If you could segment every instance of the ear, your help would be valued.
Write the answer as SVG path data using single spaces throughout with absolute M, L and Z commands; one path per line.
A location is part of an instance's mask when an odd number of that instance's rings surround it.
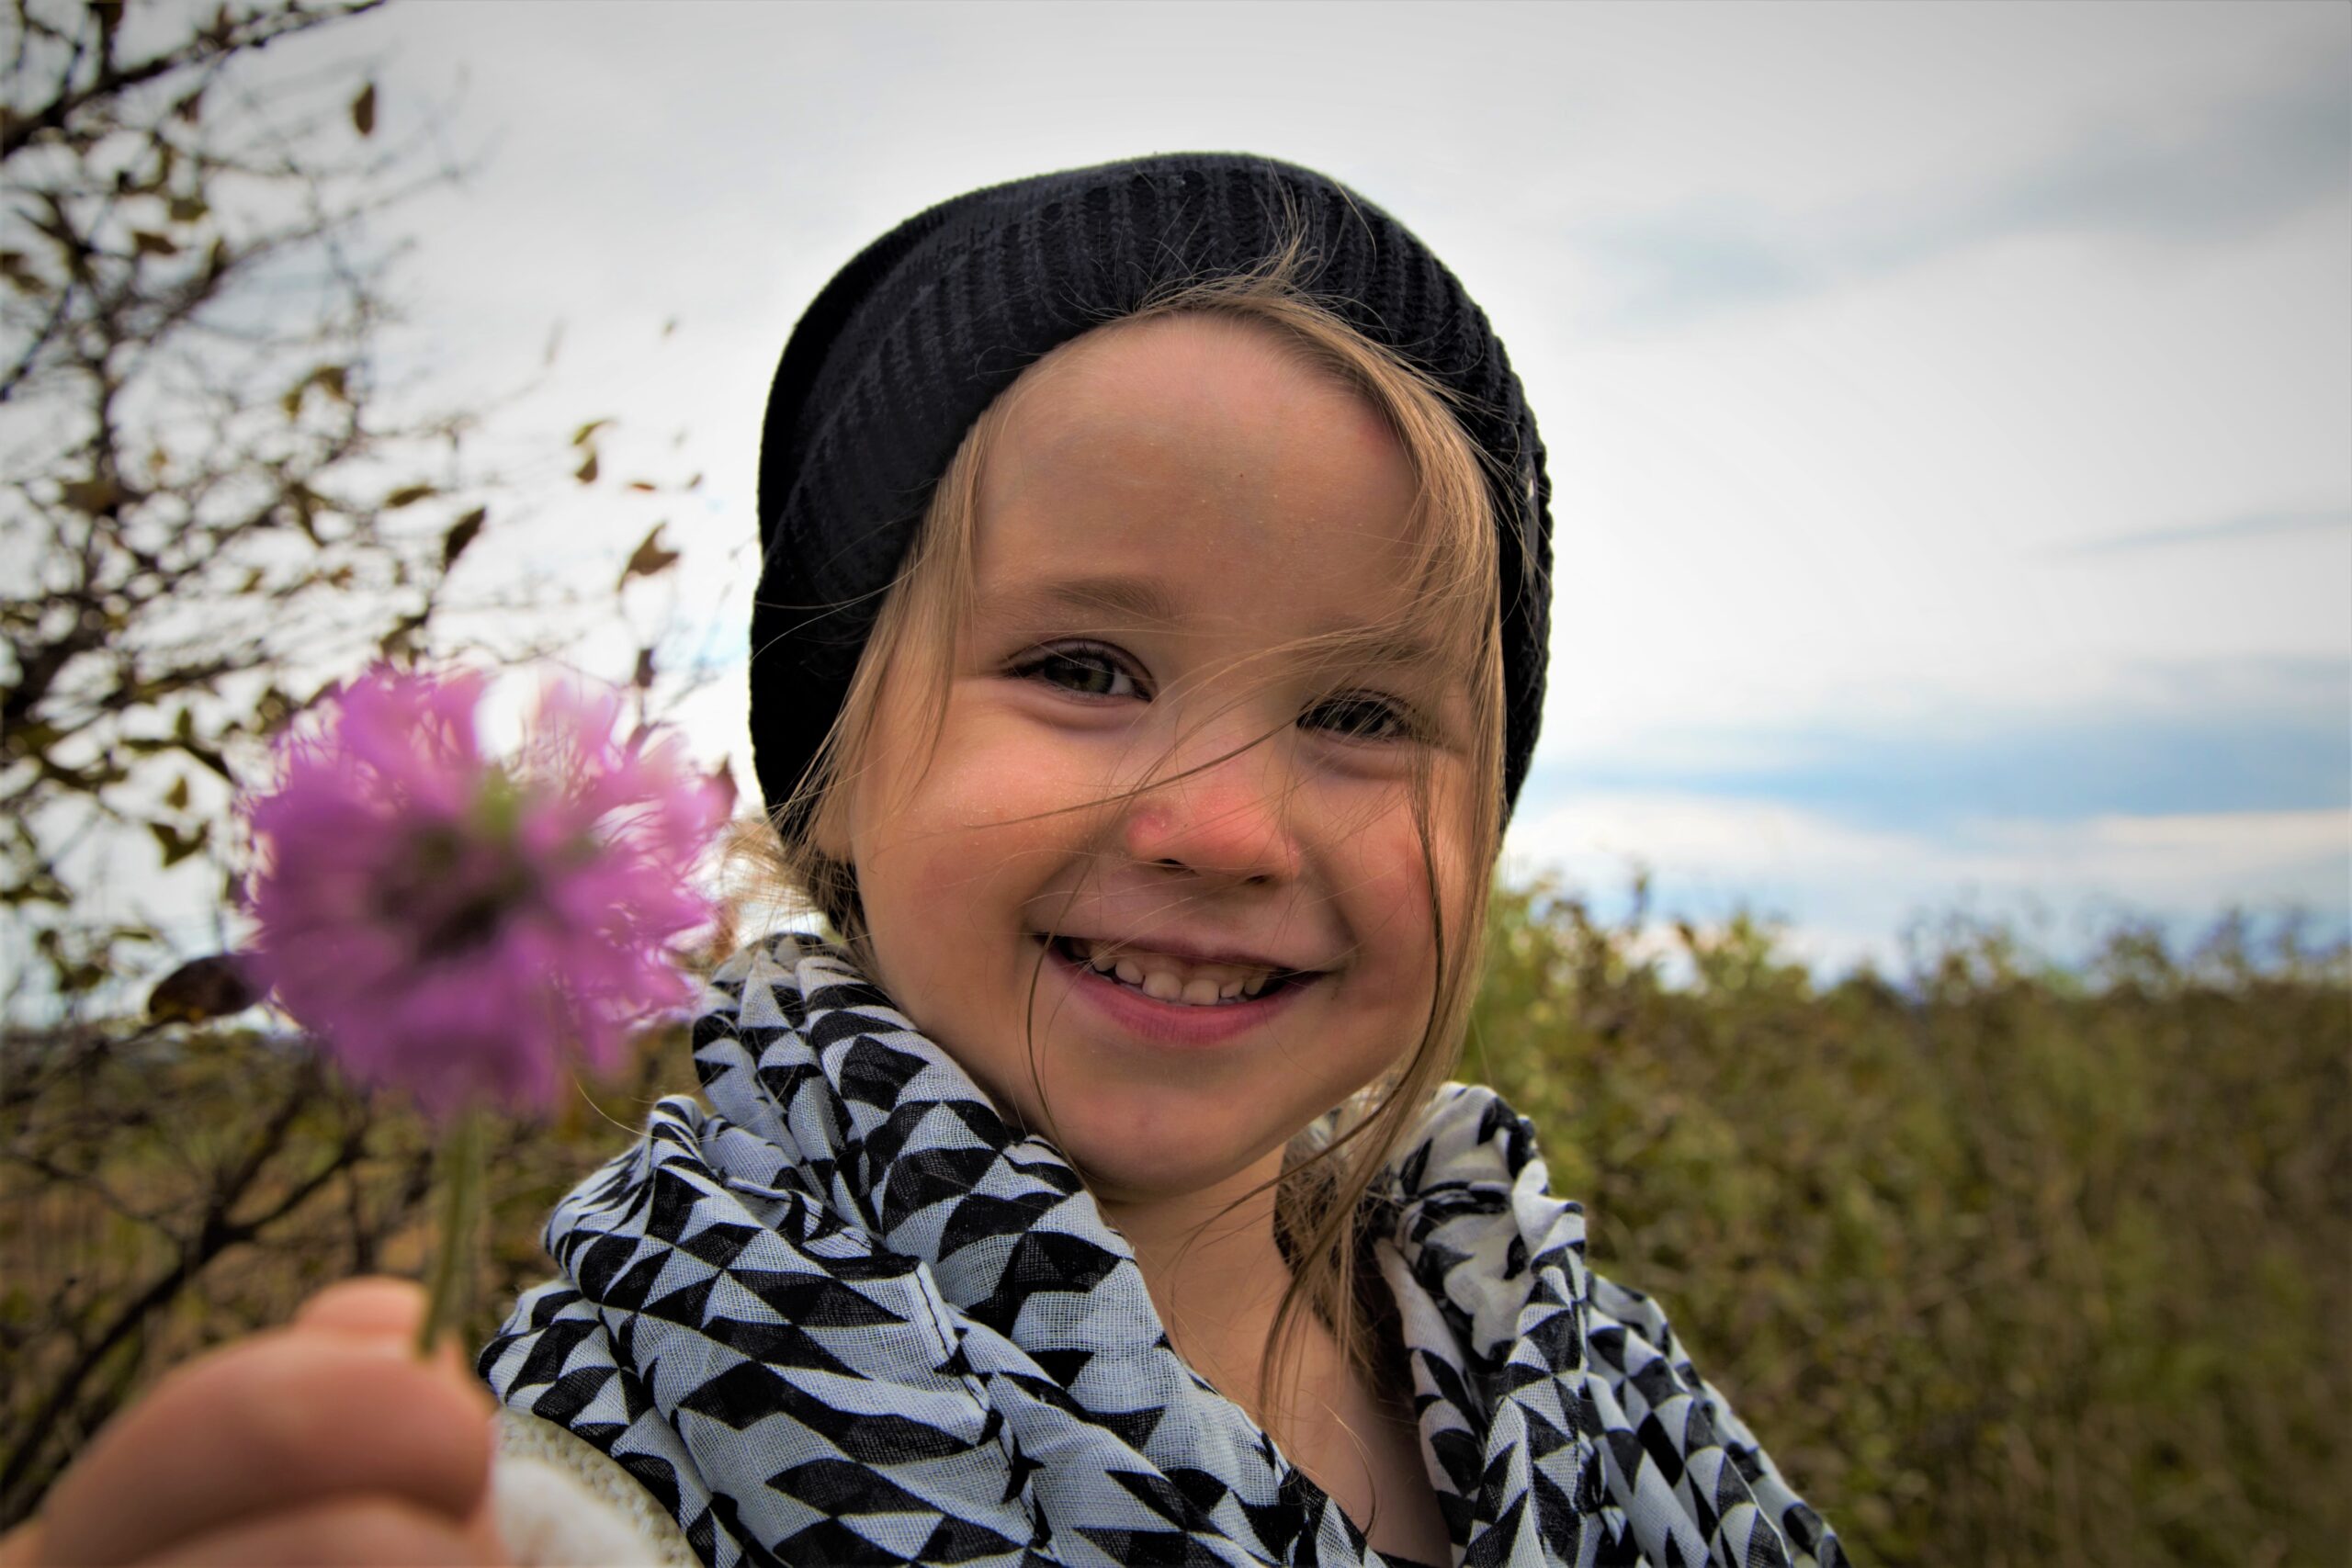
M 830 860 L 844 865 L 853 864 L 852 841 L 845 792 L 836 788 L 827 791 L 811 814 L 807 835 L 807 841 Z
M 852 792 L 841 778 L 835 778 L 809 812 L 809 828 L 806 843 L 837 865 L 856 865 L 856 837 L 852 830 Z

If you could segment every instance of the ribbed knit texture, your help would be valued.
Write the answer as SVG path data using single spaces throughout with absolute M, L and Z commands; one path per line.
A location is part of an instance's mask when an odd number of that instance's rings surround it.
M 840 709 L 858 657 L 939 478 L 975 419 L 1031 364 L 1061 343 L 1136 309 L 1170 286 L 1248 272 L 1279 250 L 1295 221 L 1312 261 L 1308 290 L 1367 336 L 1402 355 L 1461 397 L 1458 417 L 1485 457 L 1500 526 L 1506 712 L 1506 803 L 1516 799 L 1538 733 L 1544 685 L 1551 550 L 1544 448 L 1501 344 L 1455 277 L 1402 225 L 1342 186 L 1308 169 L 1246 154 L 1168 154 L 1030 178 L 968 193 L 909 220 L 849 262 L 808 309 L 786 347 L 767 405 L 759 482 L 764 563 L 752 626 L 751 725 L 757 774 L 771 810 L 786 804 Z

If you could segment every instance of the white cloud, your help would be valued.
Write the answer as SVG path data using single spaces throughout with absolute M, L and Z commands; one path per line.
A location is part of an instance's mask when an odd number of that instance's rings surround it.
M 1506 843 L 1506 872 L 1521 876 L 1550 869 L 1605 902 L 1620 893 L 1636 865 L 1651 872 L 1660 911 L 1714 920 L 1742 904 L 1788 919 L 1791 950 L 1832 971 L 1867 955 L 1890 967 L 1900 961 L 1899 934 L 1913 919 L 1963 908 L 2040 922 L 2054 912 L 2086 934 L 2110 915 L 2130 912 L 2192 930 L 2220 914 L 2225 902 L 2275 913 L 2298 907 L 2340 935 L 2352 926 L 2352 812 L 2338 809 L 2137 817 L 2102 814 L 2076 821 L 1978 820 L 1944 838 L 1866 829 L 1780 803 L 1690 795 L 1596 793 L 1568 797 L 1533 819 L 1515 825 Z
M 2233 887 L 2256 899 L 2323 897 L 2339 916 L 2352 897 L 2352 810 L 2317 809 L 2284 812 L 2245 812 L 2148 817 L 2102 815 L 2077 823 L 1988 822 L 1977 829 L 1981 848 L 1948 857 L 1954 865 L 1993 884 L 2020 888 L 2074 884 L 2131 900 L 2173 906 L 2207 897 L 2214 886 Z
M 2338 205 L 2240 247 L 2135 265 L 2086 239 L 2013 241 L 1870 283 L 1661 334 L 1558 346 L 1530 371 L 1560 378 L 1534 397 L 1555 453 L 1559 564 L 1549 732 L 1554 747 L 1603 749 L 1679 731 L 1929 713 L 1955 705 L 2072 705 L 2118 694 L 2143 663 L 2259 658 L 2352 658 L 2352 530 L 2306 530 L 2130 555 L 2061 555 L 2053 547 L 2151 526 L 2187 526 L 2254 512 L 2352 504 L 2351 212 Z

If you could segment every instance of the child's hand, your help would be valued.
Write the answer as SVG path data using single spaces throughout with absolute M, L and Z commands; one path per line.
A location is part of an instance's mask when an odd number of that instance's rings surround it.
M 418 1362 L 412 1348 L 424 1304 L 422 1291 L 407 1281 L 371 1278 L 332 1286 L 305 1303 L 290 1326 L 231 1343 L 171 1371 L 145 1398 L 107 1426 L 53 1487 L 37 1521 L 0 1543 L 0 1568 L 75 1564 L 504 1564 L 508 1560 L 489 1516 L 492 1399 L 446 1340 L 431 1362 Z

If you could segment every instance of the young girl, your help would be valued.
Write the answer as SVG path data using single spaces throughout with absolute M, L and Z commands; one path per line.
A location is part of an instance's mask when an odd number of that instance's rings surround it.
M 1588 1272 L 1578 1209 L 1549 1195 L 1528 1126 L 1487 1091 L 1447 1083 L 1476 980 L 1487 886 L 1541 712 L 1550 557 L 1544 452 L 1499 343 L 1453 277 L 1399 224 L 1323 176 L 1257 157 L 1187 154 L 1074 171 L 975 192 L 914 218 L 852 261 L 811 306 L 783 357 L 765 423 L 751 727 L 785 868 L 839 937 L 774 934 L 717 972 L 693 1043 L 707 1109 L 681 1095 L 655 1107 L 645 1137 L 560 1202 L 546 1235 L 560 1277 L 524 1296 L 476 1368 L 499 1400 L 497 1478 L 447 1379 L 355 1348 L 413 1309 L 380 1285 L 330 1292 L 293 1330 L 236 1347 L 169 1382 L 62 1482 L 19 1561 L 476 1561 L 764 1563 L 1838 1563 L 1841 1553 L 1642 1297 Z M 337 1396 L 362 1429 L 306 1446 Z M 137 1476 L 147 1491 L 134 1519 L 104 1499 Z

